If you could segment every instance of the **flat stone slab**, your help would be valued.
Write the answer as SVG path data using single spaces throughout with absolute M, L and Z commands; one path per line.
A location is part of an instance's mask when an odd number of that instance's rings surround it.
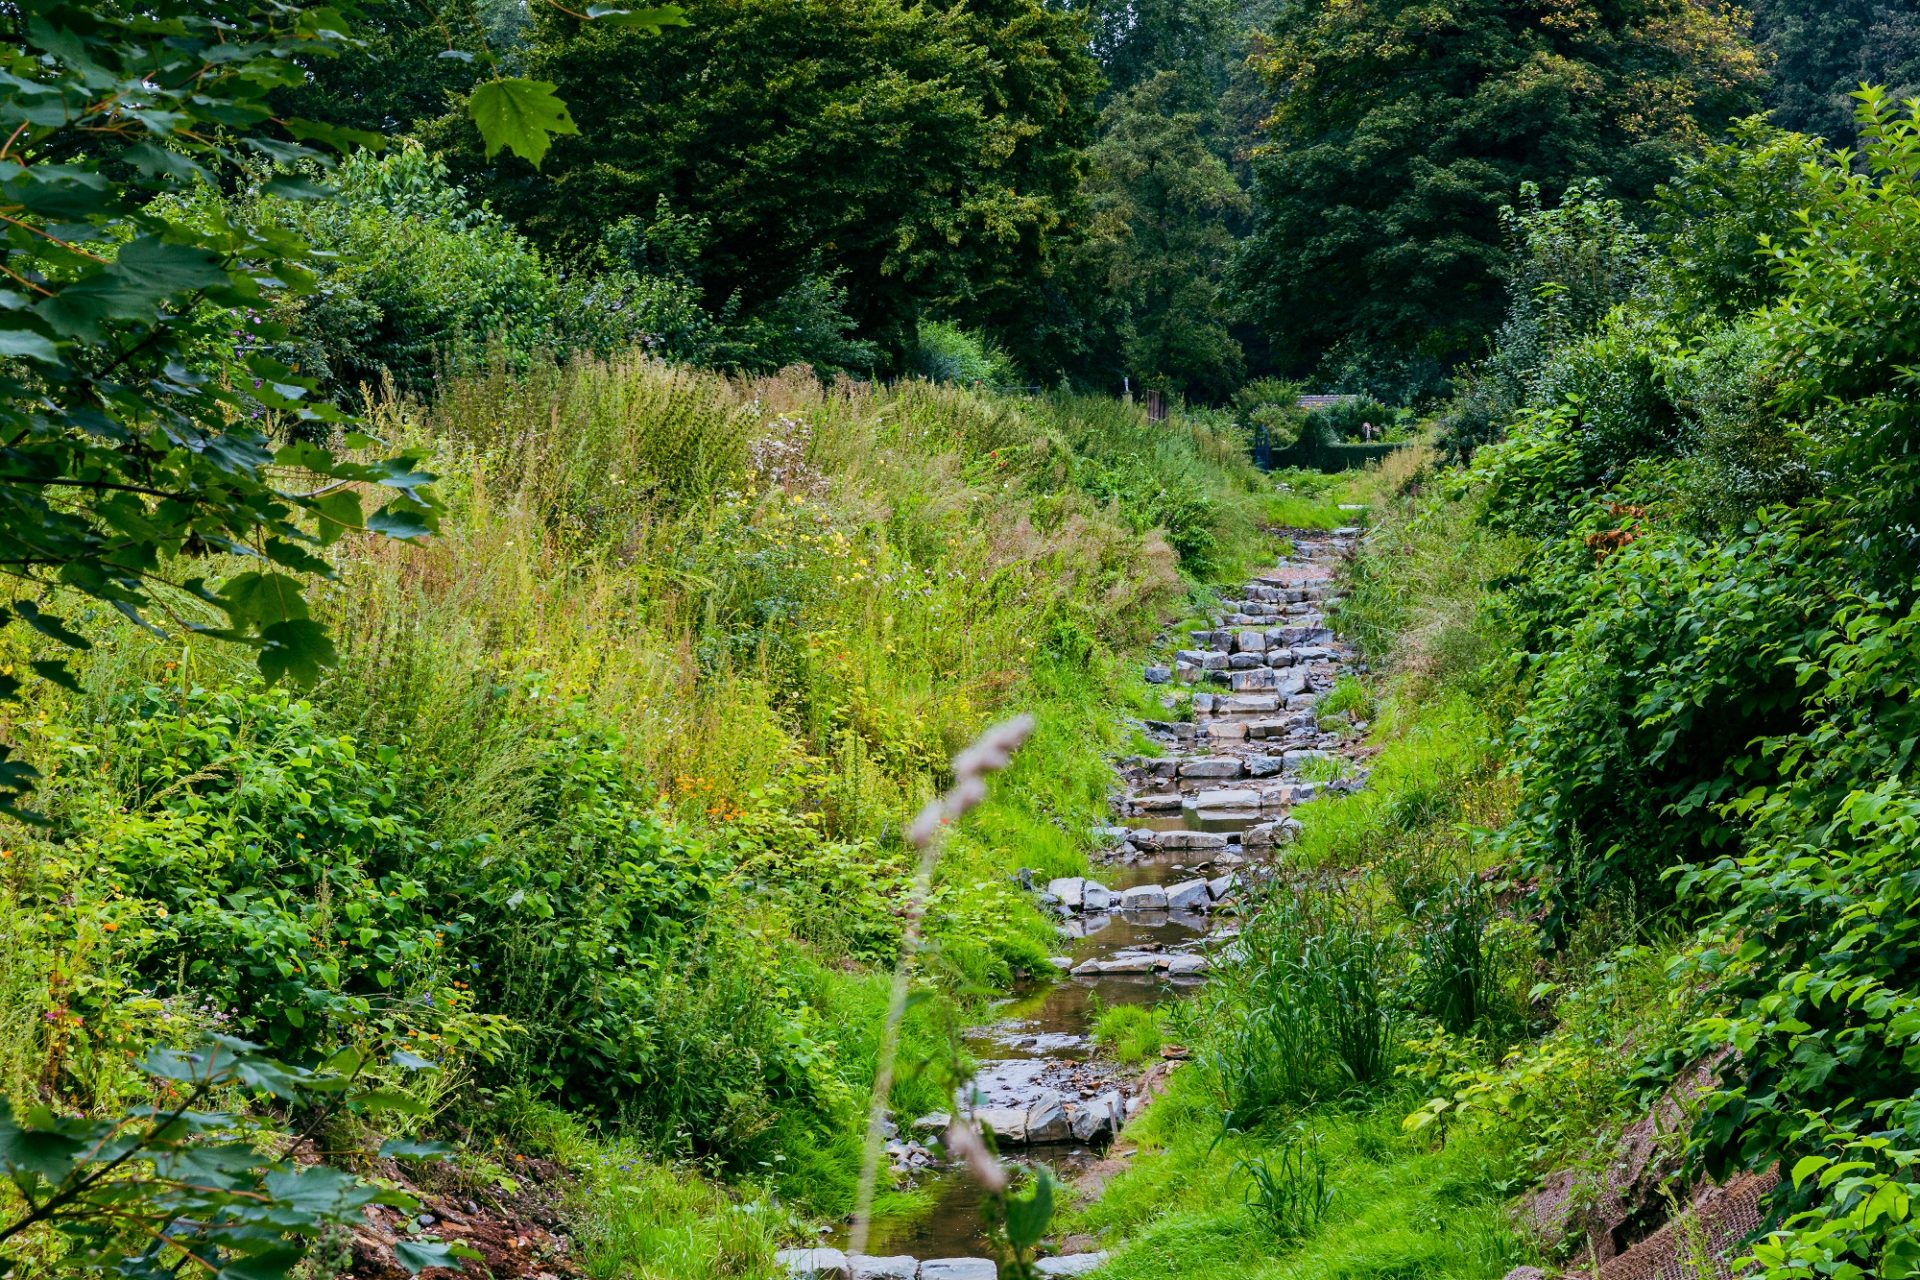
M 997 1264 L 991 1260 L 975 1258 L 928 1259 L 921 1263 L 918 1280 L 998 1280 Z
M 1168 909 L 1167 893 L 1160 886 L 1144 885 L 1125 890 L 1120 896 L 1117 905 L 1120 910 L 1131 912 L 1158 910 L 1163 911 Z
M 1242 767 L 1239 758 L 1228 756 L 1196 757 L 1183 761 L 1179 767 L 1179 776 L 1186 778 L 1236 778 L 1241 775 Z M 1231 698 L 1216 699 L 1216 703 L 1220 701 L 1235 701 Z
M 1157 848 L 1164 851 L 1211 851 L 1226 849 L 1229 838 L 1223 833 L 1176 830 L 1160 832 Z
M 1186 798 L 1182 807 L 1198 810 L 1235 809 L 1258 809 L 1262 802 L 1261 794 L 1256 790 L 1232 788 L 1203 789 Z
M 850 1280 L 916 1280 L 920 1263 L 914 1257 L 906 1255 L 880 1257 L 861 1255 L 854 1255 L 849 1258 Z
M 1096 1270 L 1109 1260 L 1109 1255 L 1105 1250 L 1087 1253 L 1040 1259 L 1033 1264 L 1034 1273 L 1038 1276 L 1047 1278 L 1084 1276 Z
M 1206 879 L 1194 879 L 1167 888 L 1166 897 L 1169 909 L 1173 911 L 1206 911 L 1211 905 L 1212 900 Z

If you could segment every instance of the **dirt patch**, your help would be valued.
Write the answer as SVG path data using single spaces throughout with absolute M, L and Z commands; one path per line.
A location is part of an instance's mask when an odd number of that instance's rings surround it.
M 412 1216 L 386 1206 L 371 1206 L 362 1225 L 353 1232 L 351 1276 L 358 1280 L 405 1280 L 408 1273 L 395 1259 L 393 1246 L 405 1239 L 433 1238 L 474 1248 L 484 1260 L 467 1263 L 465 1275 L 484 1275 L 494 1280 L 569 1280 L 581 1276 L 561 1206 L 574 1185 L 572 1175 L 562 1166 L 546 1160 L 515 1158 L 511 1164 L 515 1186 L 510 1190 L 495 1185 L 475 1185 L 449 1163 L 434 1163 L 408 1169 L 387 1161 L 375 1172 L 421 1201 Z M 422 1275 L 439 1280 L 461 1273 L 434 1269 Z

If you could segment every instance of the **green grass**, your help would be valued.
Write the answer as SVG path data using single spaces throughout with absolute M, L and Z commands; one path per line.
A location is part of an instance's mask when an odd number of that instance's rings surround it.
M 1498 1147 L 1463 1140 L 1438 1151 L 1401 1131 L 1408 1096 L 1390 1097 L 1361 1112 L 1322 1111 L 1309 1119 L 1329 1166 L 1332 1201 L 1322 1222 L 1302 1239 L 1275 1241 L 1245 1205 L 1249 1182 L 1236 1163 L 1275 1155 L 1286 1141 L 1282 1134 L 1218 1134 L 1218 1115 L 1200 1089 L 1199 1072 L 1176 1073 L 1173 1088 L 1129 1133 L 1145 1145 L 1129 1170 L 1107 1186 L 1103 1197 L 1066 1224 L 1124 1242 L 1104 1275 L 1123 1280 L 1202 1275 L 1267 1280 L 1492 1280 L 1528 1257 L 1505 1223 L 1503 1204 L 1519 1171 Z
M 1115 1005 L 1100 1010 L 1093 1025 L 1093 1036 L 1096 1043 L 1122 1064 L 1135 1065 L 1158 1057 L 1163 1043 L 1163 1031 L 1160 1017 L 1152 1007 L 1134 1005 Z

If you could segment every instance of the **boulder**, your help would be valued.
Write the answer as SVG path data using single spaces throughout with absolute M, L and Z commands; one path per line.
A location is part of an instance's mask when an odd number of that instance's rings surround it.
M 1182 954 L 1169 957 L 1165 971 L 1169 977 L 1195 976 L 1206 972 L 1209 966 L 1207 960 L 1203 956 Z
M 1026 1141 L 1030 1143 L 1063 1142 L 1069 1140 L 1071 1132 L 1063 1100 L 1057 1093 L 1049 1092 L 1033 1101 L 1027 1110 Z
M 882 1257 L 855 1255 L 849 1258 L 850 1280 L 915 1280 L 919 1265 L 918 1259 L 905 1255 Z
M 1206 911 L 1212 902 L 1207 880 L 1195 879 L 1171 886 L 1166 891 L 1166 902 L 1171 911 Z
M 998 1139 L 1005 1142 L 1019 1144 L 1027 1141 L 1027 1110 L 1021 1107 L 1000 1107 L 996 1108 L 979 1108 L 974 1113 L 974 1118 L 977 1122 L 990 1128 Z
M 1247 776 L 1254 778 L 1266 778 L 1278 775 L 1283 767 L 1283 761 L 1279 758 L 1266 755 L 1250 755 L 1243 758 L 1243 766 Z
M 1082 910 L 1091 913 L 1102 913 L 1110 910 L 1114 897 L 1113 892 L 1105 886 L 1091 880 L 1083 882 L 1082 893 Z
M 1144 668 L 1143 677 L 1147 684 L 1160 685 L 1169 683 L 1173 677 L 1172 669 L 1165 665 L 1149 665 Z
M 1239 878 L 1232 873 L 1227 873 L 1208 881 L 1208 891 L 1214 902 L 1220 902 L 1233 895 L 1239 886 Z
M 1267 647 L 1266 637 L 1263 632 L 1256 630 L 1247 630 L 1234 633 L 1233 649 L 1234 653 L 1264 653 Z
M 1049 880 L 1046 891 L 1058 899 L 1060 904 L 1073 911 L 1080 911 L 1083 906 L 1083 894 L 1088 881 L 1081 877 L 1068 877 Z
M 1215 695 L 1208 693 L 1195 693 L 1192 699 L 1193 710 L 1198 714 L 1206 714 L 1211 713 L 1215 699 Z
M 848 1258 L 841 1250 L 825 1248 L 779 1250 L 775 1255 L 776 1265 L 784 1267 L 792 1280 L 849 1280 Z
M 1296 770 L 1333 759 L 1329 752 L 1318 750 L 1289 750 L 1283 753 L 1283 763 L 1288 770 Z
M 1291 675 L 1291 672 L 1283 673 L 1268 667 L 1260 666 L 1245 670 L 1233 671 L 1230 675 L 1229 686 L 1235 693 L 1276 690 L 1280 687 L 1282 675 Z
M 1033 1263 L 1034 1275 L 1045 1278 L 1077 1277 L 1089 1274 L 1105 1264 L 1109 1256 L 1106 1250 L 1086 1253 L 1039 1259 Z
M 1124 1103 L 1118 1091 L 1111 1091 L 1088 1101 L 1067 1103 L 1072 1139 L 1083 1142 L 1092 1142 L 1109 1135 L 1116 1134 L 1124 1121 Z
M 1201 668 L 1196 664 L 1177 662 L 1174 667 L 1174 678 L 1183 683 L 1190 683 L 1198 680 L 1201 674 Z
M 1210 740 L 1221 741 L 1238 741 L 1245 740 L 1249 733 L 1249 726 L 1243 722 L 1225 722 L 1215 721 L 1207 725 L 1207 736 Z
M 1241 776 L 1242 766 L 1239 758 L 1228 756 L 1213 757 L 1197 757 L 1183 761 L 1179 768 L 1179 777 L 1204 779 L 1221 778 L 1229 779 Z M 1233 702 L 1232 697 L 1221 701 Z
M 1151 849 L 1157 846 L 1160 833 L 1152 828 L 1141 827 L 1130 831 L 1127 838 L 1129 843 L 1144 849 Z
M 1128 889 L 1120 895 L 1119 908 L 1124 911 L 1135 912 L 1154 910 L 1166 910 L 1168 905 L 1165 892 L 1160 886 L 1144 885 Z
M 991 1260 L 976 1258 L 925 1259 L 920 1265 L 919 1280 L 997 1280 L 997 1264 Z
M 1225 652 L 1217 650 L 1213 650 L 1205 652 L 1199 664 L 1203 670 L 1226 670 L 1229 665 L 1230 656 Z
M 1227 836 L 1221 833 L 1177 830 L 1160 833 L 1159 848 L 1163 851 L 1204 851 L 1225 849 L 1228 843 Z
M 1152 952 L 1120 952 L 1106 959 L 1092 962 L 1096 967 L 1095 971 L 1102 974 L 1135 975 L 1151 973 L 1164 966 L 1164 958 Z
M 1231 656 L 1229 663 L 1230 672 L 1235 674 L 1248 671 L 1265 669 L 1264 655 L 1255 653 L 1236 653 Z
M 1175 652 L 1175 663 L 1197 667 L 1201 666 L 1205 658 L 1210 650 L 1198 649 L 1180 649 Z

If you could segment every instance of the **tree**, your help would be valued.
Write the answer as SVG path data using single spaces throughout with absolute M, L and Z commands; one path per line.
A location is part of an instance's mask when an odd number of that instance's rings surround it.
M 336 9 L 258 8 L 241 0 L 160 0 L 122 11 L 78 3 L 37 5 L 10 17 L 0 96 L 0 272 L 0 568 L 19 584 L 0 611 L 71 647 L 88 644 L 60 615 L 59 601 L 79 594 L 152 628 L 154 616 L 255 647 L 265 676 L 311 677 L 333 654 L 325 629 L 309 615 L 300 575 L 329 573 L 321 548 L 361 527 L 410 538 L 431 530 L 437 509 L 416 455 L 356 462 L 298 437 L 340 422 L 340 414 L 309 398 L 310 385 L 266 352 L 271 328 L 253 323 L 273 298 L 312 287 L 305 244 L 283 230 L 188 216 L 185 197 L 200 185 L 230 182 L 248 165 L 324 159 L 308 142 L 343 143 L 356 135 L 271 113 L 268 96 L 298 79 L 296 57 L 339 52 L 348 44 Z M 0 807 L 11 807 L 33 773 L 0 750 Z M 253 565 L 211 585 L 202 559 L 223 552 Z M 276 176 L 265 185 L 292 198 L 324 194 L 308 180 Z M 70 684 L 62 662 L 34 662 L 39 675 Z M 0 697 L 13 695 L 20 682 L 0 676 Z M 376 498 L 368 515 L 360 487 Z
M 1177 72 L 1163 71 L 1111 103 L 1103 114 L 1101 138 L 1092 153 L 1096 172 L 1090 182 L 1092 233 L 1075 258 L 1109 304 L 1113 334 L 1104 354 L 1120 358 L 1119 368 L 1103 371 L 1112 382 L 1125 372 L 1143 383 L 1217 399 L 1232 392 L 1242 372 L 1241 350 L 1229 333 L 1219 295 L 1235 241 L 1226 219 L 1246 209 L 1246 200 L 1224 162 L 1211 150 L 1204 135 L 1205 115 L 1176 108 L 1183 87 Z
M 1773 63 L 1765 101 L 1776 123 L 1790 130 L 1822 136 L 1837 146 L 1854 146 L 1856 137 L 1854 92 L 1867 82 L 1885 87 L 1896 101 L 1920 92 L 1920 4 L 1912 0 L 1758 0 L 1752 5 L 1754 36 Z
M 1079 19 L 1030 0 L 904 7 L 889 0 L 699 0 L 687 7 L 690 25 L 651 41 L 551 11 L 542 13 L 524 58 L 529 75 L 551 83 L 584 120 L 580 136 L 560 139 L 541 172 L 514 161 L 485 173 L 472 147 L 455 134 L 436 133 L 475 186 L 538 240 L 581 255 L 624 216 L 651 216 L 662 196 L 678 214 L 706 222 L 699 278 L 712 311 L 734 304 L 750 314 L 814 277 L 837 279 L 862 330 L 903 351 L 922 303 L 950 299 L 963 317 L 1013 328 L 1019 303 L 1048 272 L 1072 215 L 1098 72 L 1082 49 Z
M 1235 291 L 1249 318 L 1268 331 L 1280 362 L 1305 373 L 1336 348 L 1356 368 L 1456 361 L 1482 341 L 1505 309 L 1499 276 L 1504 256 L 1497 212 L 1529 180 L 1555 198 L 1579 177 L 1604 176 L 1616 197 L 1643 199 L 1680 156 L 1751 104 L 1760 65 L 1729 16 L 1687 0 L 1627 0 L 1613 5 L 1550 9 L 1506 0 L 1387 0 L 1366 4 L 1309 0 L 1284 19 L 1261 63 L 1278 99 L 1255 170 L 1255 228 L 1234 265 Z

